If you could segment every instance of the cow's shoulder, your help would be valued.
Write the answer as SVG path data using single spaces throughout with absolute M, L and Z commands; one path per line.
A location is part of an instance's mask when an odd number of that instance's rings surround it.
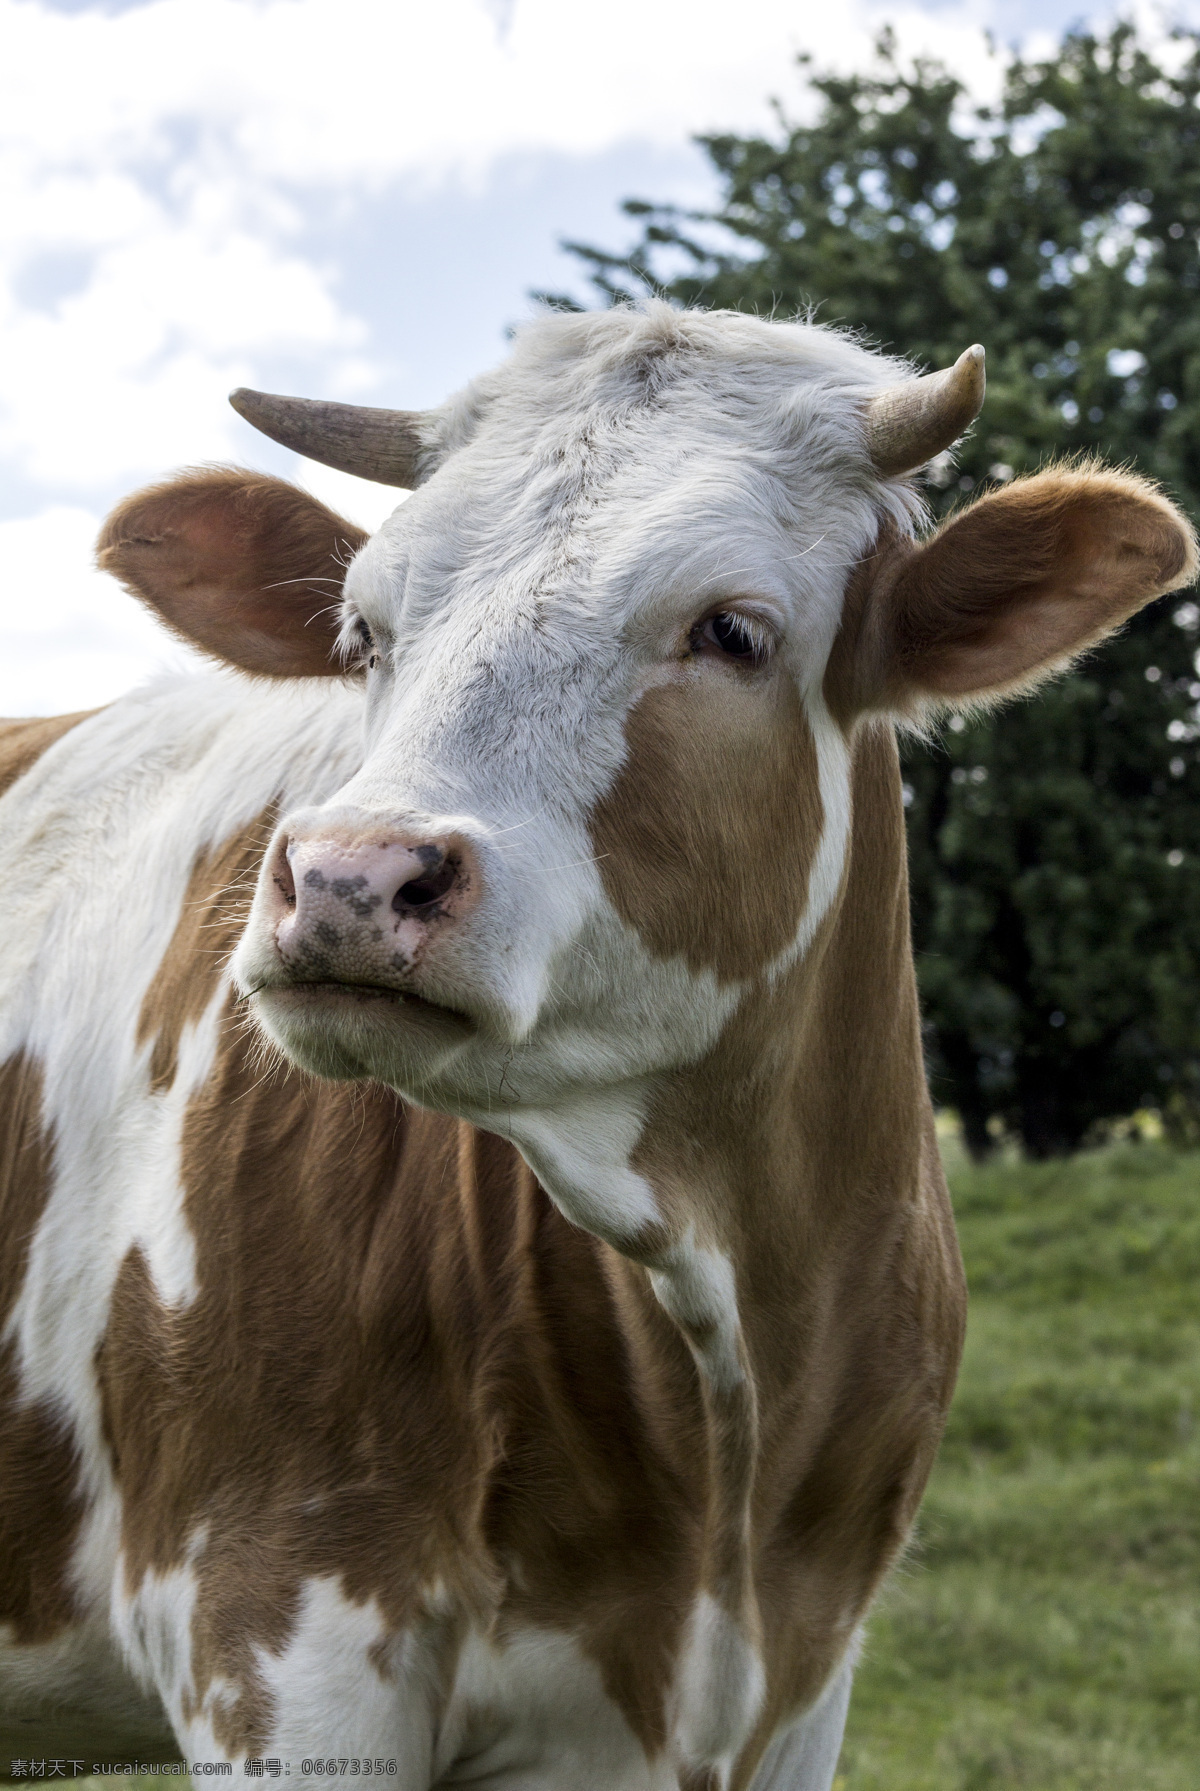
M 56 716 L 12 719 L 0 719 L 0 796 L 30 770 L 47 750 L 79 724 L 98 712 L 93 709 Z

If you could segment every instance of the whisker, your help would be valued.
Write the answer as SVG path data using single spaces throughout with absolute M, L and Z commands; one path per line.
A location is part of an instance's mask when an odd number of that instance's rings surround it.
M 542 867 L 545 873 L 549 874 L 589 864 L 597 864 L 613 854 L 606 852 L 555 866 Z
M 788 561 L 805 557 L 823 542 L 826 538 L 827 532 L 815 539 L 808 547 L 796 554 L 787 556 Z
M 323 582 L 333 583 L 340 590 L 343 582 L 332 575 L 324 575 L 310 574 L 294 578 L 280 580 L 265 584 L 261 588 L 265 590 L 282 588 L 292 585 L 300 585 L 309 586 Z
M 546 811 L 548 804 L 544 804 L 541 808 L 520 822 L 514 823 L 506 827 L 494 829 L 488 835 L 489 840 L 499 840 L 501 836 L 509 834 L 527 827 L 542 816 Z

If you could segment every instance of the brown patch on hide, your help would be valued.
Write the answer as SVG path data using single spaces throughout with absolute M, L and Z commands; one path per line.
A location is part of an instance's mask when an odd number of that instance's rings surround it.
M 908 1532 L 936 1452 L 962 1351 L 965 1289 L 925 1082 L 911 954 L 899 766 L 890 728 L 861 729 L 854 743 L 853 826 L 842 897 L 803 960 L 774 986 L 752 989 L 706 1059 L 661 1081 L 633 1165 L 652 1182 L 663 1209 L 726 1252 L 734 1265 L 740 1321 L 758 1409 L 751 1518 L 753 1581 L 762 1627 L 768 1687 L 765 1715 L 733 1778 L 744 1787 L 776 1727 L 810 1703 L 837 1662 Z
M 338 676 L 343 670 L 334 653 L 346 564 L 368 536 L 302 490 L 279 479 L 234 468 L 196 470 L 129 496 L 107 519 L 97 543 L 97 564 L 148 605 L 174 633 L 206 652 L 250 672 L 271 677 Z
M 0 1345 L 0 1608 L 0 1624 L 10 1625 L 17 1644 L 47 1642 L 77 1617 L 68 1571 L 82 1511 L 77 1488 L 78 1454 L 65 1424 L 46 1402 L 26 1403 L 22 1398 L 17 1350 L 12 1341 Z M 30 1246 L 52 1190 L 54 1152 L 43 1125 L 41 1068 L 21 1053 L 0 1064 L 0 1326 L 7 1322 L 25 1280 Z
M 275 809 L 270 807 L 246 830 L 234 835 L 220 846 L 200 852 L 194 864 L 172 939 L 142 1002 L 138 1020 L 137 1045 L 153 1040 L 149 1069 L 151 1090 L 158 1093 L 172 1087 L 178 1066 L 178 1052 L 185 1026 L 198 1024 L 215 995 L 246 921 L 258 870 L 275 825 Z
M 648 950 L 661 959 L 682 956 L 694 971 L 712 970 L 724 981 L 752 975 L 794 940 L 806 907 L 809 874 L 820 840 L 823 818 L 814 741 L 802 704 L 789 678 L 781 674 L 735 687 L 732 679 L 689 677 L 648 690 L 630 711 L 625 727 L 629 757 L 591 817 L 591 834 L 605 890 L 621 918 L 638 932 Z
M 0 795 L 28 772 L 47 749 L 77 725 L 99 711 L 93 710 L 51 717 L 0 721 Z

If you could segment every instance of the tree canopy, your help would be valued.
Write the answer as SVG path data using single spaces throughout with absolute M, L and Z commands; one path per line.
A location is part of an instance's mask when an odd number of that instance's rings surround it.
M 931 366 L 946 366 L 975 339 L 988 349 L 988 396 L 981 419 L 954 458 L 942 455 L 929 471 L 931 506 L 938 515 L 977 491 L 1060 457 L 1094 452 L 1147 473 L 1200 519 L 1200 36 L 1181 36 L 1156 51 L 1127 23 L 1105 34 L 1071 31 L 1049 59 L 1008 64 L 999 103 L 983 107 L 936 61 L 902 62 L 887 31 L 867 72 L 806 74 L 816 101 L 812 122 L 790 122 L 779 106 L 774 136 L 700 138 L 722 182 L 722 204 L 709 214 L 631 198 L 623 207 L 642 233 L 628 253 L 572 244 L 606 303 L 653 291 L 681 304 L 815 315 Z M 939 742 L 905 744 L 914 927 L 935 1098 L 958 1109 L 974 1150 L 1009 1129 L 1037 1156 L 1074 1148 L 1102 1123 L 1141 1107 L 1157 1107 L 1175 1131 L 1192 1132 L 1200 1115 L 1200 680 L 1200 606 L 1178 597 L 1160 602 L 1037 698 L 981 719 L 954 719 Z

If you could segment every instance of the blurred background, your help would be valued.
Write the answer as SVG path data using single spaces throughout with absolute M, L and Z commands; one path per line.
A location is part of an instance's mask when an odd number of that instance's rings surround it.
M 295 478 L 354 520 L 375 527 L 397 495 L 301 461 L 248 430 L 224 401 L 235 384 L 409 408 L 435 403 L 503 354 L 508 333 L 539 304 L 586 308 L 655 291 L 679 302 L 815 314 L 935 366 L 978 339 L 988 347 L 989 400 L 967 444 L 932 467 L 927 498 L 936 515 L 1057 455 L 1098 453 L 1157 477 L 1200 523 L 1200 3 L 1114 9 L 1058 0 L 800 6 L 793 0 L 604 0 L 0 0 L 0 714 L 29 715 L 96 706 L 183 655 L 127 596 L 91 569 L 91 545 L 107 507 L 133 487 L 199 461 L 235 461 Z M 1161 602 L 1037 700 L 905 746 L 914 921 L 931 1074 L 974 1298 L 964 1375 L 914 1556 L 874 1619 L 838 1782 L 840 1791 L 1195 1791 L 1200 1772 L 1200 1045 L 1200 597 Z

